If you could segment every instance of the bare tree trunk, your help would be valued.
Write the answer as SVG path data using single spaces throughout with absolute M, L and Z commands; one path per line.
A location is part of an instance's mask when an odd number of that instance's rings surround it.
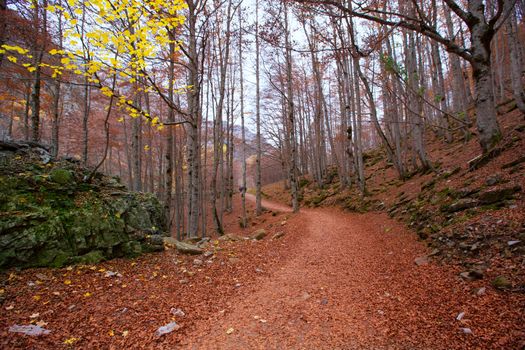
M 258 216 L 262 214 L 262 192 L 261 169 L 262 152 L 261 139 L 261 120 L 260 101 L 261 97 L 260 92 L 260 49 L 259 26 L 259 0 L 256 0 L 256 23 L 255 27 L 256 57 L 256 149 L 257 147 L 256 154 L 256 215 Z
M 27 84 L 25 96 L 25 110 L 23 120 L 23 124 L 22 126 L 24 138 L 25 140 L 29 140 L 30 126 L 30 119 L 31 97 L 32 85 L 28 84 Z
M 223 153 L 222 132 L 222 121 L 226 88 L 226 76 L 229 58 L 230 43 L 231 7 L 231 0 L 228 1 L 226 29 L 224 51 L 222 52 L 223 48 L 221 39 L 218 40 L 218 50 L 220 73 L 219 80 L 219 100 L 216 109 L 216 113 L 214 127 L 214 161 L 211 182 L 211 209 L 215 232 L 220 235 L 224 234 L 222 223 L 217 210 L 218 188 L 217 178 L 220 159 Z
M 393 145 L 392 152 L 393 159 L 391 159 L 398 173 L 400 179 L 406 179 L 406 171 L 402 153 L 402 147 L 401 142 L 402 138 L 400 125 L 403 117 L 393 95 L 393 91 L 399 90 L 400 85 L 397 79 L 387 72 L 386 61 L 382 60 L 382 65 L 385 77 L 390 77 L 389 81 L 384 80 L 383 87 L 384 89 L 390 82 L 390 87 L 391 91 L 386 92 L 384 103 L 388 105 L 385 106 L 385 111 L 391 122 L 391 137 Z M 392 48 L 389 38 L 386 42 L 387 57 L 394 59 Z
M 51 142 L 51 152 L 52 156 L 57 157 L 59 149 L 59 138 L 60 118 L 61 110 L 60 103 L 60 99 L 61 85 L 60 80 L 57 79 L 54 83 L 53 100 L 52 119 Z
M 5 0 L 0 0 L 0 47 L 1 47 L 6 43 L 7 13 L 7 1 Z M 0 53 L 0 68 L 3 62 L 4 54 Z
M 60 79 L 56 79 L 54 83 L 53 100 L 52 120 L 51 141 L 51 153 L 54 157 L 58 157 L 59 147 L 59 136 L 60 120 L 61 108 L 60 104 L 61 98 L 61 84 Z M 62 16 L 58 16 L 58 32 L 59 40 L 58 44 L 61 49 L 63 46 L 63 31 Z M 59 5 L 61 5 L 61 1 L 59 1 Z
M 518 28 L 515 11 L 513 11 L 507 21 L 507 28 L 509 35 L 510 65 L 510 73 L 511 77 L 513 93 L 517 108 L 525 115 L 525 92 L 522 80 L 523 74 L 523 67 L 520 56 L 520 44 L 518 36 Z
M 128 126 L 125 118 L 123 123 L 124 129 L 124 145 L 126 153 L 126 163 L 127 167 L 128 183 L 128 187 L 133 190 L 133 174 L 132 163 L 132 159 L 129 142 L 129 137 Z
M 31 140 L 37 142 L 40 140 L 40 115 L 41 93 L 41 64 L 44 54 L 47 29 L 47 0 L 44 0 L 42 4 L 42 21 L 40 18 L 40 8 L 39 1 L 33 0 L 32 2 L 34 9 L 34 22 L 37 36 L 35 45 L 35 49 L 33 54 L 34 58 L 33 66 L 36 68 L 33 75 L 33 84 L 30 97 L 31 119 Z M 39 46 L 38 41 L 42 41 Z
M 189 13 L 187 17 L 189 36 L 188 44 L 189 64 L 188 84 L 193 87 L 188 93 L 188 111 L 191 119 L 188 133 L 188 209 L 188 237 L 196 237 L 198 233 L 199 219 L 199 192 L 200 188 L 199 184 L 200 178 L 200 144 L 198 128 L 200 127 L 201 121 L 200 91 L 201 87 L 200 70 L 200 62 L 198 50 L 197 23 L 197 14 L 198 10 L 196 1 L 187 1 Z
M 408 113 L 411 117 L 410 119 L 412 130 L 412 146 L 417 157 L 420 161 L 421 165 L 421 170 L 425 170 L 431 167 L 427 157 L 423 137 L 424 132 L 422 120 L 423 117 L 422 112 L 422 86 L 421 86 L 418 78 L 420 75 L 416 53 L 417 48 L 416 41 L 416 33 L 409 31 L 406 35 L 408 38 L 405 48 L 406 66 L 408 77 L 407 83 L 409 88 L 408 95 L 409 96 Z
M 240 105 L 241 127 L 241 140 L 242 144 L 241 148 L 242 160 L 242 179 L 240 191 L 241 195 L 242 227 L 245 228 L 247 227 L 246 198 L 247 183 L 246 174 L 246 145 L 245 130 L 244 107 L 244 87 L 243 64 L 243 37 L 242 10 L 240 6 L 239 7 L 238 13 L 239 19 L 239 63 L 240 85 Z
M 289 127 L 290 149 L 291 152 L 290 157 L 290 165 L 289 174 L 291 189 L 293 213 L 299 211 L 298 191 L 297 174 L 297 170 L 296 163 L 297 165 L 296 142 L 295 132 L 294 109 L 294 103 L 292 73 L 292 59 L 289 27 L 288 16 L 288 8 L 285 2 L 284 7 L 285 45 L 286 49 L 286 62 L 287 94 L 287 111 Z
M 484 153 L 488 152 L 498 143 L 501 138 L 501 133 L 497 119 L 492 81 L 491 53 L 490 44 L 494 34 L 493 28 L 487 24 L 484 13 L 485 7 L 482 0 L 471 0 L 468 4 L 469 11 L 474 18 L 468 23 L 471 34 L 471 50 L 473 59 L 471 63 L 473 70 L 473 74 L 475 91 L 476 121 L 479 134 L 480 144 Z
M 141 119 L 139 117 L 132 119 L 132 158 L 133 180 L 133 191 L 142 191 L 142 166 L 141 162 L 142 150 L 142 136 L 141 138 L 142 130 Z M 136 101 L 136 103 L 140 101 Z
M 174 179 L 174 131 L 170 126 L 167 131 L 167 138 L 166 136 L 167 148 L 165 157 L 167 162 L 166 175 L 166 186 L 165 193 L 166 193 L 164 206 L 167 217 L 168 232 L 171 234 L 172 224 L 172 194 Z M 174 74 L 175 64 L 174 60 L 175 48 L 175 43 L 170 42 L 169 47 L 169 55 L 168 87 L 168 98 L 172 104 L 174 102 Z M 173 108 L 169 107 L 168 114 L 168 122 L 175 122 L 175 114 Z M 174 40 L 173 33 L 169 32 L 170 39 Z
M 359 82 L 359 72 L 361 71 L 358 57 L 356 55 L 353 59 L 354 67 L 354 86 L 353 88 L 355 101 L 356 111 L 352 118 L 354 139 L 353 141 L 354 149 L 353 153 L 357 177 L 357 181 L 361 195 L 365 195 L 365 185 L 364 168 L 362 148 L 362 142 L 361 144 L 362 136 L 361 132 L 362 108 L 361 97 Z
M 465 124 L 467 124 L 463 129 L 466 139 L 468 139 L 470 134 L 467 125 L 470 124 L 469 117 L 467 111 L 467 95 L 464 76 L 461 66 L 460 59 L 456 54 L 450 54 L 449 57 L 453 83 L 453 91 L 452 98 L 454 111 L 459 119 L 464 120 Z M 446 6 L 444 10 L 448 33 L 451 37 L 455 35 L 454 27 L 449 9 Z
M 83 143 L 82 141 L 82 161 L 85 166 L 88 162 L 89 144 L 89 128 L 88 124 L 90 113 L 90 104 L 91 106 L 90 97 L 91 93 L 90 92 L 90 88 L 89 84 L 88 77 L 85 77 L 84 80 L 83 110 L 82 127 Z
M 41 72 L 40 63 L 42 59 L 43 53 L 41 49 L 35 56 L 36 58 L 35 63 L 36 69 L 33 76 L 34 81 L 32 87 L 30 98 L 31 120 L 31 141 L 38 142 L 40 138 L 40 104 L 41 82 Z

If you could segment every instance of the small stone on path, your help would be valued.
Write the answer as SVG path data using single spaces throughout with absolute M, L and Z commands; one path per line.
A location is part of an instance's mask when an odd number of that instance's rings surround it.
M 9 332 L 14 333 L 21 333 L 25 335 L 32 336 L 37 336 L 46 335 L 50 333 L 51 333 L 51 331 L 36 325 L 15 325 L 10 327 L 9 328 Z
M 415 264 L 419 266 L 426 265 L 429 263 L 428 256 L 421 256 L 423 257 L 419 257 L 414 260 Z
M 175 322 L 171 322 L 163 326 L 159 327 L 155 333 L 158 337 L 168 334 L 176 330 L 180 329 L 180 326 Z

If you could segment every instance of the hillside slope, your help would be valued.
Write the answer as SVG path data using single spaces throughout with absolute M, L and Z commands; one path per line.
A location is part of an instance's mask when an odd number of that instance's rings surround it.
M 507 289 L 523 292 L 525 288 L 525 197 L 522 192 L 525 187 L 525 121 L 519 111 L 515 110 L 504 115 L 500 120 L 504 136 L 498 148 L 488 160 L 474 161 L 480 154 L 479 146 L 474 138 L 466 142 L 458 140 L 450 145 L 431 137 L 427 149 L 435 171 L 414 174 L 406 181 L 398 179 L 392 164 L 387 162 L 385 153 L 379 150 L 367 153 L 365 159 L 365 175 L 367 179 L 367 195 L 362 198 L 355 188 L 342 189 L 335 170 L 329 177 L 329 184 L 320 189 L 306 176 L 302 181 L 302 205 L 306 207 L 324 207 L 335 206 L 358 212 L 375 211 L 387 211 L 389 215 L 404 222 L 434 249 L 434 255 L 447 262 L 464 266 L 465 276 L 487 277 L 493 280 L 502 274 L 509 283 L 504 283 Z M 266 186 L 263 191 L 269 199 L 289 203 L 289 195 L 280 183 Z

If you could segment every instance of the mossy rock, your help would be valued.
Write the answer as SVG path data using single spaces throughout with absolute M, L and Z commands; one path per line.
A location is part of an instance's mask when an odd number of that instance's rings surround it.
M 72 172 L 68 170 L 57 168 L 59 169 L 55 169 L 50 172 L 50 177 L 51 181 L 61 185 L 66 185 L 70 184 L 74 182 L 74 178 Z
M 142 248 L 139 242 L 135 241 L 128 241 L 130 242 L 125 242 L 122 246 L 122 250 L 124 254 L 125 257 L 127 257 L 131 258 L 139 256 L 142 252 Z
M 73 263 L 91 263 L 122 256 L 137 256 L 146 251 L 159 250 L 148 248 L 145 236 L 136 236 L 133 232 L 166 232 L 166 219 L 163 207 L 154 195 L 122 191 L 115 197 L 112 185 L 105 187 L 100 181 L 95 184 L 75 182 L 75 178 L 81 178 L 86 171 L 72 166 L 68 169 L 68 164 L 61 164 L 53 169 L 28 163 L 26 167 L 18 169 L 16 175 L 11 171 L 0 171 L 0 212 L 6 213 L 0 217 L 0 269 L 10 267 L 58 267 Z M 111 191 L 112 195 L 103 194 Z
M 507 289 L 512 287 L 512 284 L 506 276 L 502 275 L 501 275 L 497 277 L 492 281 L 492 286 L 497 289 Z
M 71 259 L 70 258 L 71 263 L 76 264 L 84 264 L 86 265 L 95 264 L 105 260 L 105 257 L 102 251 L 96 250 L 90 252 L 80 256 L 75 257 Z

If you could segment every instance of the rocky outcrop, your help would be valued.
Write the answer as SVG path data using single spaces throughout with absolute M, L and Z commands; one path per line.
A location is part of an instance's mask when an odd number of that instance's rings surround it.
M 61 266 L 74 263 L 92 263 L 105 259 L 127 256 L 136 256 L 146 251 L 163 249 L 162 238 L 159 245 L 155 240 L 166 229 L 165 216 L 162 207 L 154 195 L 126 191 L 124 186 L 115 178 L 96 174 L 90 183 L 84 182 L 90 170 L 79 166 L 76 162 L 63 160 L 55 161 L 45 152 L 45 148 L 31 145 L 17 147 L 4 147 L 0 144 L 0 241 L 0 268 L 12 267 Z
M 268 232 L 264 229 L 259 229 L 252 233 L 251 238 L 255 240 L 261 240 L 266 237 L 267 233 Z

